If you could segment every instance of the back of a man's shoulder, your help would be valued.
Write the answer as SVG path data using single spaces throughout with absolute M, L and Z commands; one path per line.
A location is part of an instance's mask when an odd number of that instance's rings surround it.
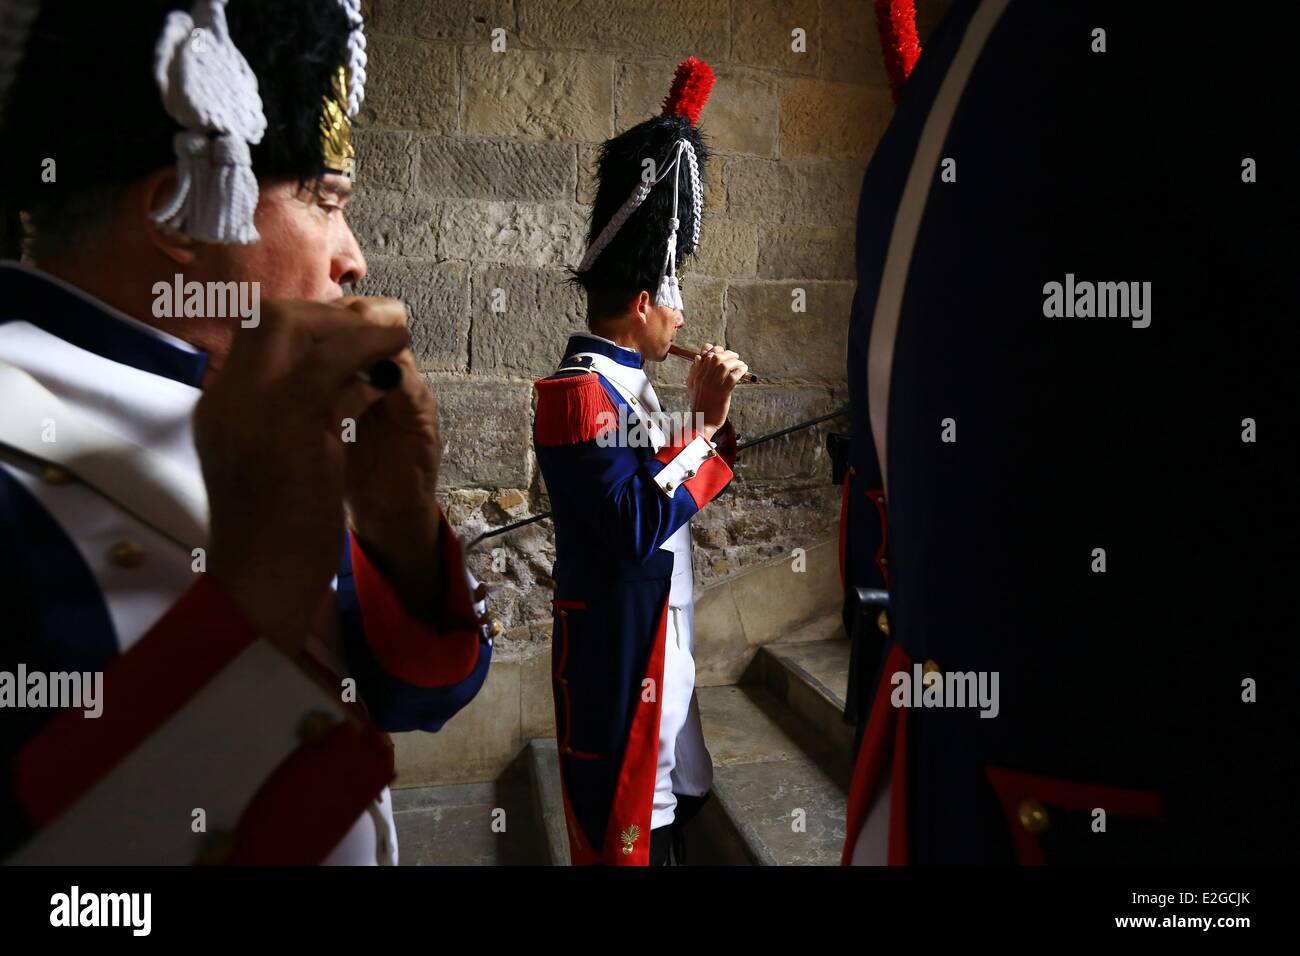
M 549 447 L 572 445 L 591 441 L 613 424 L 617 417 L 617 410 L 599 375 L 593 372 L 565 370 L 533 383 L 537 396 L 537 407 L 535 423 L 535 441 L 538 446 Z

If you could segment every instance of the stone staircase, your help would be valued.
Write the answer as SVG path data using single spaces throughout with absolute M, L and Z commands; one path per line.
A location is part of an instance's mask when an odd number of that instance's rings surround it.
M 483 783 L 467 783 L 393 790 L 393 813 L 398 834 L 399 862 L 403 865 L 548 865 L 549 861 L 546 839 L 537 827 L 531 773 L 525 759 L 512 764 L 497 780 Z
M 852 760 L 852 728 L 842 722 L 843 697 L 847 679 L 849 648 L 836 616 L 827 616 L 790 635 L 789 641 L 760 648 L 739 684 L 699 688 L 698 693 L 706 740 L 715 764 L 713 795 L 688 832 L 687 862 L 705 865 L 838 865 L 844 838 L 845 801 Z M 532 740 L 528 751 L 539 827 L 546 842 L 548 861 L 554 865 L 568 864 L 555 739 Z
M 687 861 L 699 865 L 838 865 L 844 838 L 846 793 L 851 772 L 853 729 L 841 719 L 850 650 L 837 615 L 826 615 L 786 635 L 781 643 L 760 646 L 737 684 L 698 688 L 705 737 L 714 761 L 713 794 L 688 832 Z M 393 791 L 402 864 L 507 865 L 565 865 L 569 864 L 555 738 L 532 739 L 524 753 L 496 782 L 446 785 Z

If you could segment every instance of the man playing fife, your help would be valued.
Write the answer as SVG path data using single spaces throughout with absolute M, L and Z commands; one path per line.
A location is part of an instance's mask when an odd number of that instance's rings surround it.
M 682 64 L 662 114 L 603 144 L 587 255 L 574 276 L 587 293 L 589 334 L 573 335 L 555 375 L 537 383 L 536 451 L 553 509 L 556 533 L 553 669 L 558 744 L 571 856 L 575 864 L 658 865 L 680 858 L 680 827 L 701 805 L 711 786 L 712 766 L 700 729 L 692 651 L 693 577 L 688 520 L 730 482 L 735 438 L 727 421 L 733 389 L 748 369 L 735 353 L 708 344 L 687 377 L 695 425 L 666 435 L 658 399 L 644 371 L 644 361 L 663 361 L 684 318 L 675 261 L 697 251 L 702 204 L 701 169 L 708 158 L 696 124 L 714 79 L 710 67 L 693 59 Z
M 0 264 L 0 597 L 8 620 L 0 660 L 34 671 L 105 671 L 102 717 L 29 710 L 0 710 L 0 756 L 7 771 L 0 790 L 0 853 L 13 863 L 394 863 L 397 856 L 388 785 L 393 775 L 391 747 L 378 730 L 437 729 L 479 690 L 490 659 L 489 624 L 434 496 L 441 454 L 436 406 L 412 362 L 404 307 L 396 301 L 341 297 L 367 266 L 343 215 L 355 168 L 348 123 L 361 104 L 365 57 L 357 0 L 210 0 L 116 4 L 25 0 L 0 18 L 27 27 L 20 63 L 3 81 L 6 256 L 24 231 L 29 262 Z M 155 287 L 171 288 L 178 273 L 189 283 L 253 283 L 266 297 L 256 324 L 154 307 Z M 357 374 L 386 359 L 400 368 L 400 384 L 383 392 Z

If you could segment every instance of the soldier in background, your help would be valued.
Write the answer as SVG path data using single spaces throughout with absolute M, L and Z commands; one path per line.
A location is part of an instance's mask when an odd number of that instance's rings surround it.
M 694 414 L 688 423 L 666 418 L 643 363 L 664 361 L 684 320 L 677 265 L 699 249 L 706 149 L 696 125 L 714 79 L 709 66 L 692 58 L 681 64 L 663 111 L 602 145 L 588 251 L 573 277 L 586 292 L 589 332 L 571 335 L 555 375 L 537 383 L 536 453 L 552 504 L 556 530 L 553 672 L 559 756 L 571 857 L 574 864 L 661 865 L 681 861 L 682 828 L 707 797 L 712 783 L 712 762 L 703 737 L 695 691 L 693 647 L 693 574 L 689 520 L 729 484 L 736 441 L 727 421 L 733 390 L 748 368 L 735 353 L 707 344 L 687 379 Z

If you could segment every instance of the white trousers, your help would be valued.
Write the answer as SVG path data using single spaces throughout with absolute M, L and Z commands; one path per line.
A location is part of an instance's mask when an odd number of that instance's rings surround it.
M 695 690 L 695 667 L 693 657 L 693 602 L 688 602 L 680 607 L 669 606 L 665 642 L 663 686 L 660 690 L 661 707 L 657 769 L 651 827 L 658 828 L 672 823 L 675 817 L 676 795 L 702 796 L 709 791 L 712 781 L 712 761 L 704 741 Z

